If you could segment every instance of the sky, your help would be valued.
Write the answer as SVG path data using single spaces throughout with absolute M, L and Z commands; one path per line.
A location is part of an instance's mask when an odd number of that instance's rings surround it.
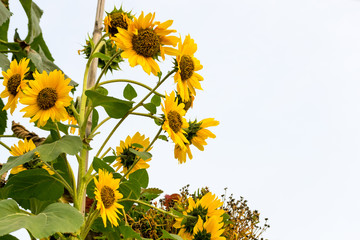
M 198 91 L 194 106 L 187 116 L 192 120 L 213 117 L 220 121 L 220 125 L 211 129 L 218 137 L 209 140 L 204 152 L 193 149 L 194 158 L 181 166 L 173 156 L 173 143 L 157 142 L 152 151 L 153 156 L 149 170 L 150 186 L 162 189 L 167 193 L 177 192 L 183 185 L 190 184 L 191 191 L 206 186 L 220 196 L 226 186 L 229 194 L 247 199 L 251 209 L 257 209 L 263 218 L 267 217 L 271 226 L 262 237 L 273 240 L 337 239 L 356 239 L 360 234 L 359 174 L 360 140 L 360 30 L 360 1 L 350 0 L 259 0 L 187 1 L 151 0 L 114 1 L 106 0 L 105 11 L 111 11 L 114 6 L 130 10 L 138 16 L 142 12 L 156 12 L 157 21 L 175 20 L 171 27 L 184 37 L 189 33 L 198 45 L 198 50 L 195 55 L 204 67 L 199 73 L 205 78 L 202 83 L 203 91 Z M 86 61 L 76 53 L 84 44 L 86 36 L 92 33 L 95 17 L 96 1 L 51 1 L 39 0 L 35 2 L 45 11 L 40 23 L 46 41 L 57 65 L 75 81 L 81 83 Z M 122 139 L 139 131 L 152 138 L 157 130 L 151 120 L 135 117 L 124 123 L 108 146 L 116 147 Z M 126 60 L 122 66 L 123 71 L 107 75 L 106 79 L 127 78 L 142 81 L 154 86 L 157 78 L 145 74 L 140 67 L 130 68 Z M 25 15 L 16 1 L 10 1 L 10 7 L 14 14 L 11 29 L 19 28 L 20 36 L 26 37 L 27 31 Z M 121 97 L 123 85 L 111 85 L 108 95 Z M 111 125 L 101 128 L 103 137 L 94 141 L 93 147 L 99 146 L 109 130 Z M 171 79 L 159 91 L 170 92 L 176 87 Z M 30 129 L 35 130 L 32 125 L 15 113 L 13 119 L 20 121 Z M 161 66 L 164 73 L 172 67 L 169 56 Z M 19 239 L 27 239 L 25 231 L 18 231 Z M 137 88 L 139 95 L 146 93 Z

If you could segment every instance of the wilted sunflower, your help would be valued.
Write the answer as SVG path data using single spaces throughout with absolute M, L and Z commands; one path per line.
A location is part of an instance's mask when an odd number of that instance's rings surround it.
M 189 101 L 191 95 L 196 95 L 195 89 L 203 90 L 200 83 L 204 78 L 194 71 L 200 70 L 204 67 L 200 64 L 200 61 L 194 57 L 194 54 L 197 50 L 197 44 L 195 44 L 194 40 L 190 38 L 190 35 L 187 35 L 183 43 L 179 42 L 178 51 L 169 53 L 169 54 L 176 55 L 176 61 L 178 70 L 175 75 L 174 78 L 175 83 L 177 83 L 177 90 L 179 94 L 184 101 Z
M 197 222 L 194 228 L 193 234 L 194 240 L 226 240 L 226 238 L 225 237 L 221 237 L 221 235 L 224 231 L 225 230 L 221 228 L 224 224 L 221 217 L 214 216 L 207 219 L 205 223 L 201 217 L 199 217 Z
M 189 143 L 184 134 L 185 134 L 184 129 L 188 127 L 188 124 L 185 118 L 183 118 L 186 112 L 184 109 L 184 103 L 179 104 L 175 98 L 175 92 L 173 91 L 170 96 L 166 95 L 164 102 L 165 104 L 161 103 L 162 107 L 162 111 L 163 111 L 165 116 L 165 120 L 162 126 L 163 129 L 168 132 L 169 135 L 175 144 L 179 145 L 180 148 L 185 148 L 185 144 Z
M 72 99 L 69 95 L 70 90 L 74 87 L 69 86 L 70 80 L 69 78 L 65 79 L 64 74 L 58 70 L 54 70 L 48 74 L 44 71 L 41 73 L 35 72 L 34 76 L 35 80 L 33 81 L 29 81 L 29 87 L 24 89 L 24 95 L 20 101 L 22 104 L 29 105 L 21 110 L 21 112 L 26 112 L 23 117 L 31 117 L 30 122 L 38 121 L 37 126 L 40 127 L 45 125 L 50 117 L 54 121 L 67 120 L 68 114 L 65 108 L 70 105 Z
M 95 198 L 97 201 L 97 207 L 100 211 L 100 214 L 102 218 L 104 226 L 106 227 L 106 219 L 108 219 L 112 226 L 118 226 L 118 221 L 119 217 L 116 213 L 120 213 L 118 209 L 124 207 L 116 202 L 124 196 L 117 190 L 119 186 L 120 179 L 114 179 L 112 173 L 110 173 L 105 170 L 99 169 L 99 181 L 95 176 L 94 180 L 96 188 L 95 189 Z
M 222 215 L 226 212 L 220 208 L 223 204 L 220 199 L 217 198 L 215 194 L 208 192 L 202 198 L 197 200 L 196 203 L 190 196 L 188 199 L 189 204 L 187 210 L 183 212 L 183 216 L 184 215 L 192 216 L 193 218 L 186 217 L 182 218 L 177 218 L 173 227 L 180 228 L 179 235 L 185 239 L 193 239 L 193 234 L 194 228 L 197 223 L 199 216 L 204 222 L 208 218 L 215 216 L 222 220 Z
M 121 53 L 121 57 L 129 59 L 129 63 L 131 67 L 135 67 L 137 65 L 141 65 L 144 71 L 150 75 L 151 71 L 156 77 L 160 70 L 158 65 L 155 61 L 160 55 L 164 61 L 165 55 L 172 51 L 168 47 L 162 47 L 165 45 L 171 45 L 174 47 L 178 44 L 179 38 L 175 36 L 167 36 L 167 35 L 177 31 L 166 29 L 171 26 L 174 20 L 169 20 L 163 23 L 158 22 L 154 22 L 155 14 L 148 13 L 145 17 L 143 11 L 139 17 L 139 18 L 134 17 L 134 21 L 130 23 L 127 30 L 121 28 L 117 28 L 119 32 L 112 39 L 119 48 L 125 51 Z
M 107 33 L 108 33 L 110 37 L 114 37 L 118 32 L 117 28 L 121 28 L 127 30 L 132 18 L 131 14 L 123 11 L 121 7 L 118 11 L 116 8 L 110 13 L 108 13 L 104 20 L 104 24 L 106 32 Z
M 141 135 L 138 131 L 132 138 L 129 136 L 125 139 L 125 143 L 124 141 L 120 141 L 120 146 L 116 148 L 116 153 L 118 157 L 114 166 L 115 167 L 117 172 L 123 166 L 122 173 L 124 173 L 124 175 L 133 164 L 137 158 L 137 156 L 128 149 L 133 149 L 139 151 L 143 151 L 148 147 L 150 143 L 149 138 L 145 139 L 145 135 Z M 146 160 L 140 159 L 139 160 L 135 166 L 134 166 L 126 177 L 127 177 L 132 173 L 139 169 L 145 169 L 149 167 L 149 165 L 147 162 L 151 160 L 151 158 Z M 153 148 L 150 148 L 146 151 L 149 151 Z
M 7 72 L 2 71 L 2 74 L 4 78 L 3 85 L 7 88 L 0 94 L 1 98 L 5 98 L 8 97 L 8 101 L 7 103 L 3 108 L 3 110 L 6 110 L 10 108 L 10 113 L 12 114 L 17 106 L 18 98 L 22 96 L 22 91 L 20 91 L 26 87 L 26 82 L 24 79 L 25 75 L 28 71 L 29 70 L 28 65 L 30 60 L 24 58 L 20 60 L 19 64 L 18 64 L 16 59 L 15 59 L 10 63 L 10 67 L 7 71 Z
M 219 125 L 219 121 L 217 121 L 213 118 L 207 118 L 199 122 L 195 121 L 189 121 L 189 127 L 185 130 L 186 134 L 185 134 L 187 141 L 188 139 L 189 144 L 185 144 L 186 148 L 181 148 L 180 146 L 176 145 L 174 151 L 174 155 L 176 159 L 178 159 L 179 163 L 183 163 L 186 162 L 186 155 L 188 155 L 190 160 L 191 158 L 192 160 L 192 154 L 190 149 L 190 145 L 192 144 L 202 151 L 204 150 L 204 145 L 208 145 L 207 144 L 205 140 L 208 138 L 213 138 L 217 137 L 209 130 L 205 128 Z
M 28 162 L 13 168 L 10 173 L 12 174 L 16 174 L 18 173 L 29 169 L 42 168 L 48 171 L 49 174 L 53 175 L 54 173 L 53 171 L 44 164 L 43 164 L 39 158 L 39 154 L 35 153 L 33 157 L 33 159 Z M 29 140 L 25 139 L 23 142 L 23 140 L 19 140 L 18 145 L 13 145 L 11 148 L 10 154 L 14 156 L 20 156 L 36 148 L 36 146 L 31 139 Z

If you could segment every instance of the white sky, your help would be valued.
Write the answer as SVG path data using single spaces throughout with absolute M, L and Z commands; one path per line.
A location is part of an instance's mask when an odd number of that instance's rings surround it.
M 113 1 L 107 0 L 106 11 L 111 11 L 115 4 L 118 8 L 122 2 L 124 10 L 131 10 L 138 15 L 143 12 L 156 12 L 156 20 L 163 21 L 174 19 L 173 27 L 183 36 L 190 34 L 199 46 L 196 56 L 205 68 L 199 73 L 205 78 L 202 84 L 204 91 L 198 93 L 193 109 L 189 114 L 192 119 L 214 117 L 221 122 L 219 126 L 212 129 L 218 138 L 209 140 L 204 152 L 193 149 L 194 159 L 179 166 L 173 156 L 173 143 L 159 142 L 154 146 L 150 170 L 150 185 L 158 187 L 171 194 L 189 182 L 192 190 L 206 185 L 220 196 L 223 192 L 223 188 L 228 187 L 228 193 L 247 198 L 251 208 L 259 210 L 262 217 L 268 217 L 271 228 L 262 236 L 274 240 L 325 239 L 329 240 L 354 239 L 360 234 L 359 206 L 360 130 L 360 30 L 360 1 L 350 0 L 259 0 L 187 1 L 151 0 Z M 44 37 L 58 65 L 74 80 L 81 83 L 85 62 L 77 53 L 82 46 L 88 33 L 92 33 L 95 15 L 96 1 L 51 1 L 39 0 L 35 2 L 45 11 L 41 23 Z M 126 135 L 132 135 L 139 129 L 151 138 L 157 131 L 151 120 L 133 118 L 120 128 L 110 146 L 115 147 Z M 147 76 L 139 67 L 131 69 L 126 61 L 122 66 L 125 71 L 107 75 L 107 79 L 128 78 L 145 82 L 155 86 L 156 78 Z M 11 1 L 10 6 L 15 14 L 13 18 L 23 39 L 27 32 L 24 16 L 19 10 L 19 3 Z M 110 95 L 122 97 L 122 86 L 111 85 Z M 175 87 L 171 80 L 161 90 L 169 92 Z M 161 65 L 164 73 L 169 69 L 171 58 L 167 58 L 168 64 Z M 104 138 L 110 127 L 102 128 Z M 27 239 L 20 231 L 20 239 Z M 100 138 L 92 147 L 99 146 Z M 19 115 L 14 115 L 19 122 Z

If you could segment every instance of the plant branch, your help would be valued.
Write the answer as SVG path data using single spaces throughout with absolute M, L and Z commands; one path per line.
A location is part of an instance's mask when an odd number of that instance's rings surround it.
M 1 145 L 8 150 L 11 151 L 11 148 L 6 145 L 6 144 L 1 141 L 0 140 L 0 145 Z

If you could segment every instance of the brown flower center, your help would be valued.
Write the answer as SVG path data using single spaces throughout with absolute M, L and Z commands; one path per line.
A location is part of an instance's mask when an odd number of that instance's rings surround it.
M 118 29 L 118 27 L 123 29 L 127 30 L 128 26 L 128 23 L 126 22 L 124 14 L 120 12 L 115 12 L 110 15 L 111 19 L 109 29 L 109 33 L 113 36 L 118 33 L 117 27 Z
M 15 74 L 11 76 L 8 80 L 7 85 L 7 89 L 9 93 L 15 96 L 18 92 L 17 89 L 21 82 L 21 78 L 20 74 Z
M 181 58 L 180 63 L 180 72 L 181 80 L 185 81 L 185 80 L 189 79 L 192 75 L 194 71 L 194 63 L 191 57 L 187 55 L 183 55 Z
M 138 34 L 133 36 L 132 40 L 133 50 L 139 55 L 141 55 L 145 57 L 156 57 L 160 52 L 160 41 L 158 35 L 151 29 L 139 29 Z
M 170 128 L 176 133 L 181 130 L 182 123 L 182 119 L 179 113 L 175 111 L 169 111 L 168 116 L 167 115 L 168 119 Z
M 112 206 L 115 201 L 115 193 L 113 189 L 107 186 L 104 186 L 101 190 L 101 199 L 106 209 Z
M 49 87 L 42 89 L 39 93 L 37 97 L 37 104 L 42 110 L 46 110 L 49 109 L 54 106 L 58 98 L 58 96 L 56 90 L 52 88 L 47 88 Z

